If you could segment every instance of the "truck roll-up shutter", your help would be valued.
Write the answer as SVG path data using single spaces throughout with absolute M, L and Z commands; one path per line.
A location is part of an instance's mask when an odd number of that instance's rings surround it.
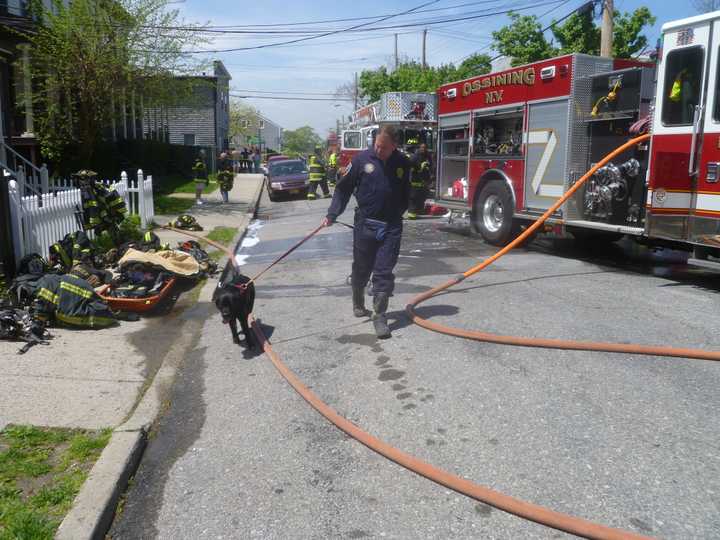
M 441 129 L 466 126 L 469 125 L 470 119 L 470 112 L 464 112 L 459 114 L 454 114 L 440 117 L 438 122 L 440 130 Z

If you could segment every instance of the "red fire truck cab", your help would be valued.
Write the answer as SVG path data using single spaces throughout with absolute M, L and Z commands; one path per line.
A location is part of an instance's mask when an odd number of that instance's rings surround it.
M 446 207 L 470 212 L 472 225 L 488 242 L 498 245 L 508 242 L 519 228 L 541 215 L 591 166 L 633 136 L 645 130 L 653 133 L 650 140 L 624 153 L 602 168 L 547 221 L 556 233 L 610 240 L 629 234 L 645 241 L 693 250 L 698 258 L 720 255 L 720 57 L 719 37 L 720 11 L 663 25 L 663 54 L 658 64 L 571 54 L 449 84 L 438 88 L 438 138 L 437 201 Z

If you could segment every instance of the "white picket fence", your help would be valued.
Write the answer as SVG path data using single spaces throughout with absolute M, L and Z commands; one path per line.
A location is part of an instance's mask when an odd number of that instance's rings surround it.
M 82 202 L 80 189 L 73 187 L 70 181 L 51 179 L 48 192 L 41 195 L 22 196 L 23 190 L 16 181 L 12 180 L 9 184 L 11 215 L 16 262 L 29 253 L 40 253 L 44 258 L 48 256 L 50 246 L 67 234 L 82 229 Z M 129 180 L 127 174 L 122 171 L 120 181 L 103 181 L 110 189 L 115 189 L 124 200 L 129 213 L 140 216 L 141 227 L 145 229 L 154 219 L 154 205 L 152 189 L 152 176 L 144 177 L 142 170 L 138 170 L 136 181 Z

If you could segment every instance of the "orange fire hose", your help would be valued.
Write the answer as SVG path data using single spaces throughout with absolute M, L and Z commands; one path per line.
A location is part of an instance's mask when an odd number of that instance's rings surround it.
M 418 474 L 476 500 L 531 521 L 585 538 L 613 540 L 618 539 L 647 539 L 648 537 L 631 532 L 612 528 L 517 499 L 446 472 L 401 451 L 381 441 L 353 424 L 327 405 L 300 381 L 296 375 L 282 363 L 256 321 L 251 315 L 249 319 L 256 334 L 265 351 L 278 371 L 299 394 L 316 410 L 340 429 L 377 453 Z M 606 156 L 573 185 L 550 209 L 521 235 L 497 253 L 454 279 L 415 297 L 406 308 L 412 320 L 419 325 L 434 331 L 465 338 L 514 345 L 641 354 L 664 356 L 673 356 L 720 361 L 720 353 L 691 349 L 682 349 L 636 345 L 527 338 L 512 336 L 505 336 L 453 328 L 428 321 L 415 313 L 414 308 L 422 302 L 460 282 L 485 268 L 523 242 L 589 178 L 601 167 L 620 153 L 649 138 L 648 134 L 633 139 Z M 228 254 L 230 261 L 235 265 L 234 254 L 224 246 L 195 234 L 170 227 L 165 227 L 203 240 Z
M 594 166 L 582 177 L 536 221 L 512 242 L 490 257 L 451 280 L 413 298 L 406 308 L 411 320 L 420 326 L 437 332 L 464 338 L 501 344 L 520 346 L 609 352 L 698 359 L 720 361 L 720 352 L 697 349 L 596 342 L 591 342 L 501 335 L 455 328 L 432 322 L 419 316 L 415 311 L 416 306 L 437 294 L 459 283 L 490 265 L 522 243 L 531 235 L 582 185 L 600 168 L 616 156 L 643 141 L 649 139 L 650 135 L 644 134 L 631 140 L 614 150 Z

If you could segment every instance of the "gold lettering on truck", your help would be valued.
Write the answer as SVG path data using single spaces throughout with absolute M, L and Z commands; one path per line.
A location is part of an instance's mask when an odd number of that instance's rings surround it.
M 486 89 L 511 85 L 521 85 L 532 86 L 535 82 L 535 72 L 534 68 L 531 67 L 500 74 L 487 76 L 463 83 L 462 92 L 463 98 Z M 490 92 L 486 93 L 486 103 L 496 102 L 502 100 L 502 89 L 498 93 L 492 94 L 493 98 L 489 98 Z

